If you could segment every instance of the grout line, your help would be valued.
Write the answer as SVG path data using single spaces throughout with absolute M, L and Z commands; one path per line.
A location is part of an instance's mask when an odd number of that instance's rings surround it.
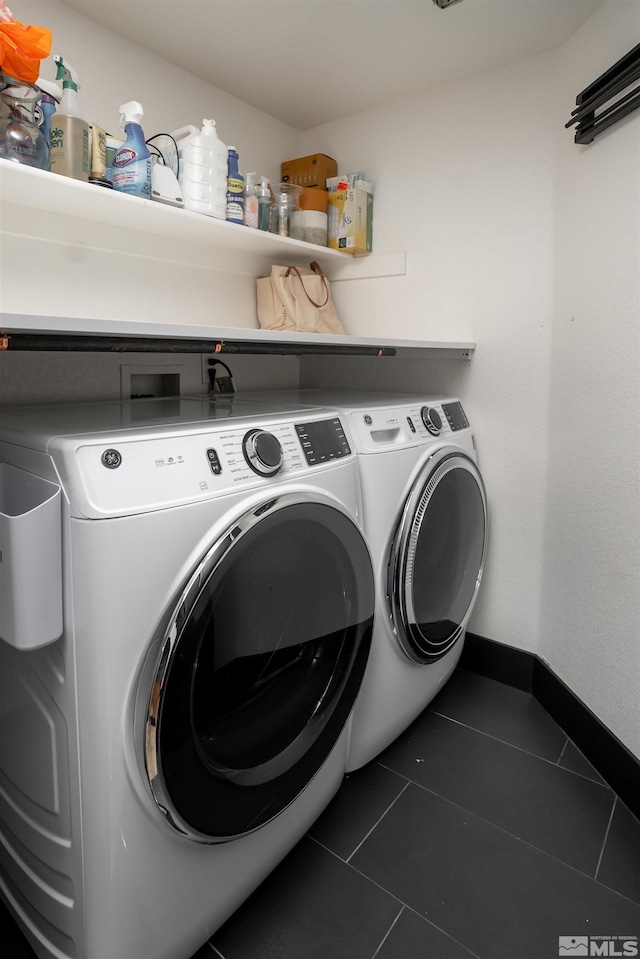
M 345 860 L 332 850 L 321 843 L 309 835 L 308 837 L 311 841 L 315 843 L 335 858 L 344 866 L 384 893 L 391 899 L 395 900 L 402 908 L 407 905 L 397 895 L 389 890 L 363 871 L 354 866 L 349 862 Z M 407 785 L 411 785 L 409 782 Z
M 556 764 L 559 765 L 565 753 L 569 743 L 569 738 L 567 737 L 561 751 Z M 566 767 L 561 767 L 564 768 Z
M 628 902 L 638 906 L 638 901 L 627 894 L 620 891 L 614 887 L 594 878 L 588 873 L 545 850 L 536 845 L 531 841 L 518 836 L 504 828 L 484 818 L 477 813 L 420 784 L 414 782 L 411 784 L 454 806 L 467 814 L 500 831 L 514 840 L 523 844 L 540 854 L 592 881 L 596 882 L 602 888 Z M 614 801 L 614 808 L 619 799 L 613 790 L 609 790 L 613 793 Z M 610 823 L 613 817 L 613 809 L 611 810 Z
M 614 795 L 614 799 L 602 846 L 593 878 L 597 881 L 598 875 L 605 849 L 612 823 L 614 814 L 618 800 L 618 797 Z
M 507 746 L 535 759 L 556 767 L 560 769 L 564 772 L 581 778 L 614 792 L 608 783 L 595 780 L 590 777 L 563 766 L 558 765 L 559 761 L 550 760 L 521 746 L 500 738 L 483 730 L 446 715 L 430 709 L 429 711 L 439 717 L 485 737 L 493 741 Z
M 398 794 L 390 804 L 384 811 L 375 823 L 351 853 L 344 861 L 348 864 L 351 859 L 376 828 L 389 811 L 395 804 L 410 784 L 410 780 L 407 780 L 405 784 Z
M 373 954 L 372 959 L 374 959 L 379 954 L 380 950 L 388 938 L 406 907 L 403 905 L 389 928 Z
M 494 735 L 493 734 L 455 718 L 439 712 L 433 709 L 429 709 L 433 714 L 443 719 L 479 734 L 494 741 L 510 747 L 535 758 L 553 765 L 557 764 L 555 762 L 530 751 L 530 750 Z
M 412 784 L 427 793 L 443 801 L 470 816 L 508 836 L 508 837 L 529 847 L 539 853 L 589 878 L 588 874 L 583 871 L 535 845 L 532 841 L 523 838 L 490 820 L 486 819 L 482 815 L 426 786 L 413 782 Z
M 439 932 L 445 937 L 458 945 L 468 953 L 468 955 L 474 959 L 482 959 L 475 953 L 469 947 L 445 930 L 438 926 L 432 921 L 412 907 L 407 905 L 404 907 L 417 916 Z
M 372 959 L 374 959 L 399 919 L 403 911 L 409 911 L 448 939 L 455 943 L 465 950 L 472 959 L 482 959 L 476 954 L 469 947 L 414 908 L 406 903 L 384 886 L 379 883 L 370 876 L 350 864 L 340 860 L 342 863 L 347 865 L 352 871 L 396 901 L 401 907 L 400 912 L 382 941 Z

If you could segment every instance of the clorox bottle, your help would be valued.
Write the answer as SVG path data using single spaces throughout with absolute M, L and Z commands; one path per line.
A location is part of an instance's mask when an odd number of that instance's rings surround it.
M 142 105 L 134 100 L 120 106 L 121 124 L 127 136 L 125 143 L 117 152 L 114 158 L 112 179 L 114 190 L 151 199 L 151 156 L 146 144 L 141 122 L 144 114 Z
M 176 131 L 172 134 L 177 143 L 179 168 L 178 173 L 178 181 L 182 190 L 185 208 L 190 210 L 221 219 L 226 219 L 227 163 L 227 146 L 218 138 L 214 119 L 203 119 L 201 129 L 191 125 Z

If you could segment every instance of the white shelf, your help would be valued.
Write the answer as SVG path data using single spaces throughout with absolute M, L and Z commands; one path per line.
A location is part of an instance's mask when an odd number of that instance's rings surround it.
M 405 275 L 405 253 L 377 254 L 356 258 L 327 248 L 255 230 L 31 168 L 0 158 L 0 226 L 13 268 L 7 267 L 3 282 L 27 283 L 24 298 L 19 286 L 12 288 L 12 305 L 0 308 L 0 333 L 9 334 L 8 350 L 61 349 L 130 349 L 157 350 L 158 341 L 171 340 L 170 348 L 177 351 L 230 352 L 312 353 L 323 352 L 469 359 L 475 343 L 404 341 L 379 338 L 281 333 L 252 328 L 191 325 L 170 321 L 154 322 L 120 317 L 112 320 L 104 307 L 110 302 L 103 297 L 96 316 L 84 315 L 87 299 L 85 261 L 109 262 L 154 263 L 173 276 L 199 269 L 202 275 L 236 274 L 247 289 L 248 277 L 267 276 L 274 263 L 306 264 L 316 259 L 333 282 Z M 75 297 L 72 317 L 44 314 L 45 295 L 51 286 L 56 292 L 45 300 L 65 303 L 67 286 L 66 275 L 73 275 L 75 284 L 86 284 Z M 26 256 L 33 256 L 31 267 L 39 284 L 28 285 L 20 267 Z M 114 275 L 106 265 L 103 287 L 117 304 L 118 289 L 113 289 Z M 136 291 L 147 289 L 141 281 L 135 280 Z M 39 274 L 47 268 L 46 281 Z
M 155 201 L 132 196 L 26 166 L 0 158 L 0 202 L 2 206 L 1 228 L 4 232 L 30 236 L 140 255 L 162 256 L 173 261 L 199 265 L 228 272 L 256 276 L 268 273 L 273 262 L 304 264 L 316 259 L 332 280 L 352 279 L 405 274 L 407 268 L 404 253 L 355 257 L 324 247 L 248 228 L 186 210 L 174 208 Z

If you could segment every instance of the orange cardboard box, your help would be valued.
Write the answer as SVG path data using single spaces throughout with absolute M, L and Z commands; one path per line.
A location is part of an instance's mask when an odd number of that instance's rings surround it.
M 283 162 L 281 166 L 281 182 L 289 182 L 304 187 L 326 189 L 326 179 L 337 175 L 337 161 L 323 154 L 316 154 Z

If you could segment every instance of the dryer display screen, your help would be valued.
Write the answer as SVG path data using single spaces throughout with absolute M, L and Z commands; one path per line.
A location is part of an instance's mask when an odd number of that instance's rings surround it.
M 332 419 L 312 422 L 305 424 L 296 424 L 296 430 L 308 464 L 315 465 L 346 456 L 352 454 L 339 417 Z
M 443 404 L 443 411 L 452 431 L 455 431 L 470 427 L 460 401 L 455 403 Z

